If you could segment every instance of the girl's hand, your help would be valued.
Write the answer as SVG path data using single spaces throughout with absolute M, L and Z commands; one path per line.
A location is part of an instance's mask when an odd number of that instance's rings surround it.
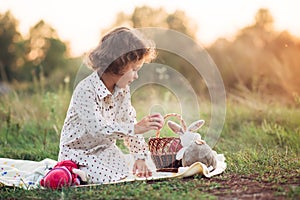
M 158 114 L 154 114 L 146 116 L 140 121 L 136 124 L 135 125 L 135 134 L 142 134 L 148 131 L 153 130 L 160 130 L 163 126 L 164 122 L 164 118 L 160 115 L 162 114 L 156 113 Z
M 145 160 L 136 160 L 133 166 L 133 174 L 138 176 L 139 177 L 147 177 L 145 178 L 152 176 L 152 173 L 148 168 L 145 162 Z

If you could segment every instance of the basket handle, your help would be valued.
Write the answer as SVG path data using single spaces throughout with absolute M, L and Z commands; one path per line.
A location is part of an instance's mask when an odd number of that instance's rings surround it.
M 186 129 L 186 124 L 181 115 L 176 113 L 168 113 L 170 114 L 166 114 L 164 117 L 164 120 L 169 117 L 177 117 L 180 122 L 184 132 L 185 130 L 186 132 L 187 127 Z M 159 138 L 160 136 L 160 130 L 157 130 L 156 134 L 156 138 Z

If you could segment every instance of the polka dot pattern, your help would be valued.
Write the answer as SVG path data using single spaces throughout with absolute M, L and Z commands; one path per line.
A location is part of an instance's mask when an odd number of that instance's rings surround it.
M 117 181 L 127 176 L 129 171 L 128 167 L 125 163 L 124 155 L 116 145 L 116 139 L 123 139 L 130 150 L 131 154 L 137 159 L 146 158 L 147 146 L 142 135 L 134 135 L 134 123 L 136 123 L 136 113 L 131 104 L 130 93 L 129 87 L 123 88 L 116 87 L 113 94 L 106 88 L 96 72 L 94 72 L 79 83 L 74 91 L 69 107 L 62 131 L 60 141 L 59 161 L 66 160 L 72 160 L 78 164 L 82 170 L 86 172 L 89 178 L 89 183 L 105 183 Z

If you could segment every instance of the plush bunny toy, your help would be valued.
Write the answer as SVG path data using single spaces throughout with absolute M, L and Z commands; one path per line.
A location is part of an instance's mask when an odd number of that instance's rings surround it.
M 74 185 L 79 185 L 82 183 L 86 183 L 87 179 L 86 178 L 86 174 L 82 170 L 78 169 L 77 164 L 70 160 L 66 160 L 64 161 L 59 162 L 41 179 L 40 184 L 41 186 L 55 190 L 56 189 L 60 189 L 64 187 L 68 187 Z
M 216 158 L 214 152 L 210 147 L 210 146 L 206 144 L 204 140 L 202 140 L 200 134 L 196 133 L 195 131 L 199 129 L 204 124 L 204 120 L 199 120 L 194 122 L 187 128 L 184 126 L 182 127 L 178 124 L 172 121 L 168 121 L 168 125 L 169 127 L 174 133 L 179 134 L 181 142 L 183 148 L 179 150 L 176 156 L 177 161 L 178 160 L 182 159 L 182 164 L 185 168 L 185 166 L 189 166 L 196 162 L 200 162 L 204 164 L 209 168 L 212 167 L 214 170 L 216 167 Z

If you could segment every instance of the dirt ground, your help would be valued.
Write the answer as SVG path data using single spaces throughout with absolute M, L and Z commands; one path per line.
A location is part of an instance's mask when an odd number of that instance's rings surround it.
M 216 187 L 212 189 L 208 189 L 207 192 L 216 196 L 220 199 L 252 199 L 277 199 L 281 200 L 292 199 L 300 199 L 300 194 L 299 190 L 300 184 L 300 174 L 289 175 L 289 177 L 278 177 L 271 175 L 266 174 L 262 176 L 258 175 L 247 175 L 225 174 L 212 179 L 208 179 L 208 184 L 216 184 Z

